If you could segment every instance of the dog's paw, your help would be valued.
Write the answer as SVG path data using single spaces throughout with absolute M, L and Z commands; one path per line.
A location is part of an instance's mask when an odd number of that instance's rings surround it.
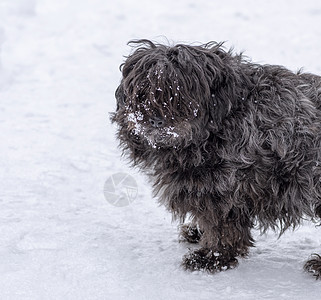
M 313 274 L 316 278 L 321 280 L 321 256 L 317 254 L 313 254 L 310 260 L 307 261 L 304 267 L 304 269 L 308 272 Z
M 200 240 L 202 236 L 202 232 L 197 226 L 189 224 L 183 224 L 180 229 L 180 235 L 182 239 L 180 240 L 182 241 L 190 243 L 198 243 Z
M 238 261 L 235 257 L 231 257 L 222 253 L 213 251 L 212 249 L 204 248 L 199 249 L 194 251 L 195 252 L 190 252 L 183 257 L 183 261 L 182 263 L 183 267 L 187 270 L 193 271 L 198 270 L 203 270 L 207 271 L 211 273 L 215 273 L 216 272 L 234 268 L 238 265 Z

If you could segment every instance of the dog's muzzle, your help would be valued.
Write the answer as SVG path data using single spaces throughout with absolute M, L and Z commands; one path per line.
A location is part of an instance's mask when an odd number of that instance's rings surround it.
M 149 121 L 152 126 L 152 127 L 156 128 L 160 128 L 164 127 L 165 123 L 165 122 L 162 118 L 156 117 L 151 117 L 149 120 Z

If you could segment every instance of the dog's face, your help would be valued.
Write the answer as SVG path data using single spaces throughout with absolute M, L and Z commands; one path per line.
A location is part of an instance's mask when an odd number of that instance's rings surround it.
M 180 81 L 178 73 L 170 73 L 166 65 L 153 58 L 152 66 L 148 70 L 143 70 L 139 73 L 135 70 L 130 70 L 127 76 L 124 77 L 122 82 L 116 92 L 116 96 L 118 108 L 117 114 L 122 116 L 122 120 L 123 124 L 132 135 L 144 141 L 153 148 L 169 146 L 176 146 L 185 141 L 192 139 L 192 126 L 197 123 L 199 116 L 199 110 L 200 104 L 197 98 L 192 96 L 192 91 L 187 87 L 185 82 Z M 128 67 L 125 62 L 124 71 Z
M 209 63 L 209 54 L 213 55 L 211 51 L 204 52 L 204 48 L 179 45 L 172 47 L 161 45 L 156 45 L 148 41 L 140 41 L 143 45 L 135 50 L 127 59 L 121 67 L 123 76 L 121 83 L 117 89 L 115 94 L 117 101 L 117 110 L 113 119 L 120 127 L 121 137 L 128 142 L 143 143 L 151 148 L 169 147 L 173 148 L 186 146 L 199 139 L 206 139 L 208 132 L 206 127 L 209 122 L 213 122 L 210 117 L 211 110 L 216 106 L 214 93 L 215 83 L 221 79 L 219 69 Z

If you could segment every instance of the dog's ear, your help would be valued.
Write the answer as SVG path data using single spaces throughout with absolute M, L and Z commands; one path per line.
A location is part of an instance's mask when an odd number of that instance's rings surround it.
M 117 103 L 116 101 L 117 105 L 116 109 L 118 112 L 119 108 L 120 108 L 124 106 L 125 104 L 125 98 L 126 98 L 125 96 L 122 81 L 121 83 L 117 88 L 115 92 L 115 96 Z
M 210 124 L 217 129 L 221 127 L 223 120 L 227 117 L 237 108 L 238 104 L 240 98 L 242 93 L 241 88 L 240 77 L 236 70 L 232 68 L 228 67 L 224 64 L 225 65 L 220 71 L 220 77 L 213 81 L 213 84 L 211 88 L 211 98 L 209 104 Z

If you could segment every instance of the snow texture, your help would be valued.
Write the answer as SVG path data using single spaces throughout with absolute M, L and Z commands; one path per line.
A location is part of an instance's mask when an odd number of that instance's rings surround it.
M 108 113 L 115 110 L 114 92 L 120 80 L 119 65 L 130 50 L 126 44 L 130 39 L 147 38 L 163 41 L 188 42 L 227 41 L 227 47 L 234 45 L 237 51 L 246 50 L 246 55 L 261 63 L 282 64 L 293 70 L 303 67 L 308 71 L 321 74 L 321 2 L 317 0 L 254 1 L 162 0 L 148 1 L 112 0 L 0 0 L 0 7 L 0 216 L 0 299 L 78 299 L 247 299 L 320 299 L 321 283 L 302 271 L 303 264 L 312 252 L 321 252 L 321 228 L 308 224 L 293 232 L 289 231 L 279 241 L 273 231 L 263 236 L 255 231 L 256 247 L 251 250 L 249 259 L 241 260 L 237 269 L 210 276 L 202 272 L 188 273 L 180 267 L 181 258 L 190 246 L 178 242 L 176 223 L 172 223 L 170 214 L 152 198 L 150 186 L 145 177 L 128 167 L 127 162 L 121 158 L 114 135 L 116 129 L 110 124 Z M 123 207 L 113 206 L 103 194 L 104 182 L 115 173 L 128 173 L 136 180 L 138 195 L 131 204 Z

